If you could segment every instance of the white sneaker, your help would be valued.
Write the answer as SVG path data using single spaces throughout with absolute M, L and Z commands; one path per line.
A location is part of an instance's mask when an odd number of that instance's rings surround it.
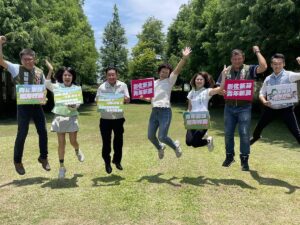
M 203 139 L 207 139 L 209 136 L 208 137 L 208 132 L 207 130 L 203 137 Z
M 76 155 L 79 161 L 82 162 L 85 160 L 85 157 L 82 151 L 79 149 L 78 153 L 76 153 Z
M 60 179 L 64 179 L 65 178 L 66 168 L 64 167 L 60 167 L 59 169 L 59 173 L 58 178 Z
M 180 158 L 182 155 L 182 151 L 180 147 L 180 142 L 177 140 L 174 142 L 176 147 L 175 152 L 177 158 Z
M 210 152 L 213 151 L 214 147 L 213 138 L 214 137 L 210 136 L 207 138 L 207 143 L 208 141 L 207 145 L 208 149 Z
M 162 143 L 161 144 L 160 143 L 161 147 L 158 151 L 158 155 L 159 159 L 163 159 L 164 157 L 164 151 L 166 147 L 166 145 Z

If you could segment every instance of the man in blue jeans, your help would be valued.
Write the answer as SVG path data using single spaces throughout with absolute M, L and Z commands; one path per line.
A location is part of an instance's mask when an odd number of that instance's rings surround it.
M 47 158 L 48 152 L 48 148 L 47 144 L 48 142 L 45 117 L 41 105 L 18 105 L 17 110 L 18 130 L 14 148 L 14 162 L 15 168 L 18 174 L 23 175 L 25 174 L 25 170 L 22 163 L 22 159 L 25 141 L 28 133 L 29 124 L 32 117 L 35 124 L 39 137 L 39 141 L 40 155 L 38 161 L 46 171 L 50 171 L 50 166 Z M 5 36 L 0 36 L 0 65 L 6 69 L 10 72 L 16 84 L 44 84 L 44 76 L 43 71 L 35 66 L 35 52 L 30 49 L 23 49 L 20 53 L 21 65 L 12 63 L 3 59 L 2 46 L 6 41 Z
M 249 171 L 249 167 L 248 162 L 250 151 L 250 134 L 251 114 L 251 110 L 252 106 L 250 101 L 238 100 L 225 100 L 224 118 L 225 132 L 225 138 L 226 158 L 221 166 L 228 167 L 234 162 L 234 134 L 237 124 L 240 138 L 240 154 L 241 166 L 243 171 Z M 245 58 L 243 51 L 238 49 L 234 49 L 231 54 L 231 66 L 227 67 L 227 79 L 232 80 L 251 80 L 256 78 L 257 74 L 264 72 L 267 68 L 267 64 L 265 59 L 261 54 L 258 46 L 253 46 L 253 51 L 256 55 L 258 60 L 259 65 L 248 65 L 244 64 Z

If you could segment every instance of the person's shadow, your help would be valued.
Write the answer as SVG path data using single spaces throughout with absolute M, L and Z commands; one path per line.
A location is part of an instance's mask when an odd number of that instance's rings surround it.
M 17 187 L 27 186 L 31 185 L 42 184 L 47 181 L 49 180 L 49 178 L 39 177 L 36 177 L 32 178 L 28 178 L 20 180 L 14 180 L 11 182 L 5 184 L 1 184 L 0 187 L 0 188 L 4 188 L 2 187 L 13 185 Z
M 168 184 L 175 187 L 181 187 L 181 184 L 177 184 L 172 182 L 174 180 L 179 178 L 173 176 L 172 178 L 166 179 L 159 177 L 164 174 L 160 173 L 158 173 L 158 174 L 151 176 L 144 176 L 142 177 L 138 180 L 135 182 L 141 182 L 145 180 L 149 182 L 150 183 L 164 184 L 162 183 Z
M 183 177 L 180 183 L 193 185 L 198 186 L 211 185 L 220 186 L 222 183 L 222 185 L 235 186 L 240 186 L 241 188 L 252 189 L 252 190 L 257 189 L 253 187 L 244 182 L 245 181 L 234 179 L 219 179 L 207 178 L 203 176 L 192 178 L 194 177 Z
M 269 178 L 260 176 L 257 171 L 250 170 L 250 173 L 254 180 L 255 179 L 260 185 L 275 186 L 282 187 L 288 189 L 288 191 L 284 193 L 289 194 L 295 193 L 294 192 L 298 189 L 300 189 L 300 187 L 292 185 L 285 181 L 274 178 Z
M 74 188 L 78 187 L 78 183 L 77 185 L 78 179 L 79 177 L 83 177 L 83 175 L 81 174 L 73 174 L 75 175 L 71 178 L 59 179 L 58 178 L 50 180 L 50 181 L 46 183 L 41 186 L 42 188 L 46 188 L 48 187 L 52 189 L 72 188 Z
M 95 187 L 102 186 L 111 186 L 120 185 L 122 180 L 124 180 L 126 179 L 120 176 L 116 175 L 112 174 L 114 175 L 104 177 L 100 177 L 92 179 L 93 183 L 94 188 Z

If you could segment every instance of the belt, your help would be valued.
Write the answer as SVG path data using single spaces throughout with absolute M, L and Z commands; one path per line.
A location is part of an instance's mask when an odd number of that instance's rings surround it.
M 225 100 L 225 104 L 231 106 L 244 106 L 252 103 L 250 101 L 242 100 Z

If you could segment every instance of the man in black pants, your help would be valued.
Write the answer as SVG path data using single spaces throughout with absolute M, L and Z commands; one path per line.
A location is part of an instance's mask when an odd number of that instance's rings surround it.
M 106 172 L 109 174 L 112 172 L 111 163 L 111 155 L 110 157 L 111 149 L 111 139 L 112 131 L 114 132 L 114 136 L 113 145 L 114 153 L 112 162 L 115 164 L 117 169 L 122 170 L 124 169 L 121 165 L 122 156 L 123 138 L 124 129 L 123 125 L 125 121 L 123 112 L 119 112 L 107 110 L 101 110 L 101 117 L 99 126 L 103 144 L 102 151 L 102 158 L 104 159 Z M 124 82 L 117 80 L 118 76 L 118 72 L 116 68 L 110 67 L 105 70 L 107 80 L 98 88 L 97 93 L 96 99 L 101 98 L 101 94 L 124 94 L 124 103 L 129 103 L 130 98 L 127 86 Z
M 26 138 L 28 133 L 29 125 L 31 118 L 32 118 L 35 124 L 37 132 L 39 136 L 39 141 L 40 155 L 38 161 L 46 171 L 50 171 L 50 166 L 47 159 L 48 151 L 48 142 L 46 126 L 46 122 L 43 110 L 41 104 L 33 104 L 29 105 L 17 105 L 17 110 L 18 130 L 14 148 L 14 162 L 15 168 L 18 174 L 23 175 L 25 174 L 25 170 L 22 161 L 24 146 Z M 20 53 L 21 65 L 12 63 L 3 59 L 2 49 L 2 45 L 6 42 L 6 38 L 4 36 L 0 36 L 0 65 L 9 71 L 13 78 L 16 84 L 26 84 L 30 85 L 39 84 L 44 84 L 45 78 L 42 70 L 35 66 L 35 52 L 30 49 L 23 49 Z
M 298 124 L 297 119 L 294 113 L 294 107 L 293 103 L 280 104 L 272 105 L 267 96 L 267 86 L 272 86 L 276 85 L 289 84 L 294 82 L 300 79 L 300 73 L 296 73 L 291 71 L 287 71 L 284 69 L 285 63 L 285 58 L 283 54 L 276 53 L 278 54 L 273 55 L 271 59 L 271 66 L 274 72 L 266 78 L 260 91 L 260 96 L 259 94 L 260 101 L 265 105 L 264 110 L 254 131 L 253 136 L 250 141 L 251 145 L 255 143 L 261 136 L 262 130 L 269 124 L 278 116 L 280 116 L 287 126 L 289 130 L 300 144 L 300 130 Z M 298 57 L 297 60 L 300 65 L 300 57 Z

